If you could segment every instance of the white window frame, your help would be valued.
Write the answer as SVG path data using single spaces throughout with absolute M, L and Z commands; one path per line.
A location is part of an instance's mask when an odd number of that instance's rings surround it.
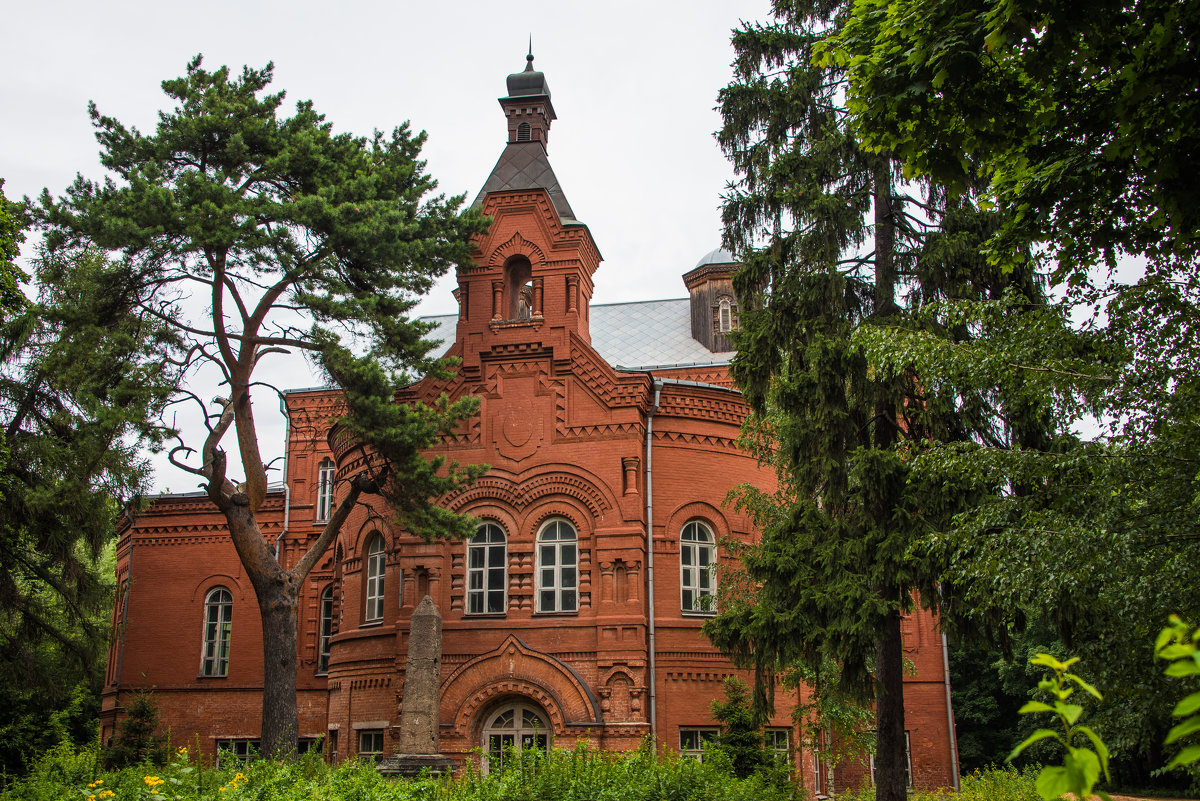
M 913 777 L 911 753 L 910 731 L 905 730 L 905 752 L 906 786 L 913 789 Z M 869 756 L 869 767 L 872 784 L 876 783 L 875 780 L 875 756 L 873 752 Z
M 733 330 L 732 313 L 732 301 L 728 298 L 721 298 L 718 304 L 718 332 L 724 334 L 729 333 Z
M 765 727 L 764 732 L 764 741 L 766 749 L 785 763 L 790 763 L 791 753 L 792 730 L 787 727 Z
M 578 534 L 574 526 L 564 518 L 553 518 L 542 525 L 537 536 L 537 612 L 542 613 L 576 613 L 579 607 L 579 551 Z
M 488 615 L 505 614 L 507 607 L 507 539 L 504 529 L 494 521 L 484 521 L 466 546 L 467 567 L 466 586 L 466 615 Z
M 516 702 L 495 709 L 488 713 L 482 731 L 482 748 L 483 754 L 482 773 L 502 767 L 508 748 L 516 752 L 531 748 L 548 751 L 553 741 L 553 732 L 545 712 L 530 703 Z M 500 722 L 505 715 L 509 715 L 507 721 Z
M 221 751 L 229 752 L 244 765 L 258 755 L 262 742 L 256 738 L 220 738 L 215 741 L 216 764 L 218 768 L 222 766 L 221 759 Z
M 333 630 L 334 604 L 334 586 L 331 582 L 322 592 L 319 597 L 318 606 L 319 611 L 318 622 L 317 675 L 326 675 L 328 671 L 330 652 L 330 648 Z
M 679 750 L 680 756 L 695 759 L 702 762 L 705 747 L 716 742 L 720 735 L 720 729 L 716 727 L 695 727 L 681 726 L 679 730 Z
M 365 567 L 366 575 L 366 590 L 364 594 L 364 624 L 380 624 L 383 618 L 386 570 L 386 550 L 383 536 L 377 533 L 372 536 L 368 544 Z
M 684 524 L 680 536 L 680 567 L 681 609 L 684 614 L 715 615 L 716 578 L 715 567 L 717 562 L 716 539 L 712 528 L 702 520 L 694 519 Z M 713 601 L 705 602 L 704 598 L 712 597 Z
M 212 589 L 205 595 L 204 610 L 204 623 L 202 635 L 202 656 L 200 670 L 200 677 L 228 677 L 233 601 L 232 593 L 223 585 Z
M 382 729 L 362 729 L 357 731 L 357 755 L 359 759 L 369 759 L 375 762 L 380 762 L 384 754 L 384 733 Z M 365 744 L 371 748 L 364 748 Z M 374 750 L 377 745 L 378 750 Z
M 316 522 L 327 522 L 331 516 L 334 486 L 335 468 L 334 462 L 327 458 L 319 464 L 317 477 Z

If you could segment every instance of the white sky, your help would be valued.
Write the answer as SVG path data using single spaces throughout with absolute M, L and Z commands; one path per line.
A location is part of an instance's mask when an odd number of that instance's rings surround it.
M 39 193 L 44 186 L 59 195 L 78 172 L 95 179 L 103 176 L 86 108 L 93 99 L 103 113 L 149 132 L 166 102 L 159 81 L 181 75 L 193 54 L 204 53 L 206 67 L 275 64 L 274 90 L 286 89 L 289 101 L 311 99 L 337 130 L 363 135 L 407 121 L 429 133 L 424 155 L 443 192 L 474 197 L 504 148 L 506 125 L 496 99 L 504 95 L 506 74 L 524 69 L 528 37 L 532 35 L 535 67 L 546 74 L 558 118 L 550 131 L 549 158 L 577 218 L 588 225 L 605 259 L 596 277 L 595 303 L 684 297 L 681 276 L 720 241 L 719 197 L 732 173 L 711 135 L 721 124 L 715 109 L 717 91 L 730 79 L 730 31 L 741 21 L 767 20 L 770 0 L 613 1 L 604 4 L 557 2 L 313 2 L 309 0 L 212 0 L 203 3 L 43 1 L 8 5 L 0 46 L 0 175 L 10 200 Z M 195 479 L 156 459 L 159 489 L 194 490 Z M 451 276 L 420 306 L 424 314 L 452 313 Z M 268 459 L 282 451 L 282 427 L 273 424 L 262 433 Z M 293 363 L 282 385 L 292 387 L 316 383 Z M 256 403 L 260 420 L 278 404 L 269 397 Z

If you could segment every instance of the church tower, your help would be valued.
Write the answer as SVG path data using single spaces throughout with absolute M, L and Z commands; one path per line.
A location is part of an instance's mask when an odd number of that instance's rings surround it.
M 523 71 L 507 76 L 507 95 L 498 99 L 505 117 L 506 139 L 504 150 L 473 204 L 494 220 L 488 232 L 477 241 L 474 264 L 459 268 L 457 296 L 459 304 L 458 340 L 463 346 L 463 370 L 478 368 L 481 353 L 518 346 L 527 351 L 550 349 L 564 357 L 572 334 L 590 343 L 589 306 L 593 291 L 593 276 L 602 258 L 589 230 L 574 214 L 547 158 L 548 129 L 556 118 L 545 73 L 534 69 L 532 52 Z

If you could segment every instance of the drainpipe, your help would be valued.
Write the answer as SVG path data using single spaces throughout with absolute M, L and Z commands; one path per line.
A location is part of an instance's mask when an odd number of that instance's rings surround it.
M 659 408 L 662 381 L 654 378 L 652 373 L 648 373 L 654 388 L 654 402 L 647 414 L 645 453 L 645 465 L 647 572 L 648 633 L 648 665 L 649 719 L 652 738 L 657 738 L 656 679 L 656 644 L 654 576 L 653 524 L 652 444 L 653 440 L 653 419 Z
M 960 780 L 955 725 L 952 705 L 948 653 L 947 637 L 943 632 L 941 636 L 946 704 L 948 720 L 948 727 L 953 788 L 957 792 L 960 788 Z
M 282 478 L 284 493 L 284 517 L 282 530 L 275 541 L 275 555 L 277 562 L 281 559 L 281 543 L 288 533 L 290 517 L 290 489 L 288 472 L 290 441 L 290 415 L 283 397 L 280 397 L 280 409 L 285 417 L 285 453 L 283 457 Z

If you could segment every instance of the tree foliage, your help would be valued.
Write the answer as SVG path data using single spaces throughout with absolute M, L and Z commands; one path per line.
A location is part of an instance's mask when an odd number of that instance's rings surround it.
M 101 183 L 78 177 L 60 200 L 44 194 L 40 213 L 51 249 L 87 240 L 121 254 L 131 280 L 147 292 L 139 309 L 171 325 L 187 342 L 183 367 L 216 369 L 223 391 L 211 400 L 181 389 L 174 398 L 202 411 L 208 430 L 202 441 L 178 444 L 171 452 L 173 463 L 196 477 L 226 518 L 233 543 L 256 591 L 263 622 L 266 669 L 262 737 L 264 753 L 295 750 L 296 607 L 304 579 L 363 494 L 383 495 L 407 529 L 424 537 L 465 532 L 466 519 L 430 509 L 430 499 L 478 475 L 479 469 L 425 461 L 421 451 L 475 408 L 470 400 L 430 408 L 396 406 L 394 392 L 412 376 L 444 370 L 429 354 L 428 327 L 408 317 L 417 297 L 453 264 L 469 259 L 469 238 L 486 224 L 475 212 L 457 213 L 462 199 L 431 195 L 436 186 L 417 157 L 424 139 L 404 126 L 366 138 L 338 132 L 304 100 L 290 117 L 281 114 L 284 93 L 267 94 L 272 66 L 232 76 L 226 67 L 207 72 L 197 56 L 182 77 L 161 84 L 173 106 L 160 114 L 155 133 L 144 134 L 90 108 L 108 178 Z M 344 430 L 372 452 L 370 468 L 345 481 L 329 522 L 289 569 L 278 562 L 257 521 L 268 483 L 250 394 L 270 360 L 307 353 L 345 394 Z M 237 449 L 245 478 L 232 476 L 225 447 Z M 183 301 L 192 295 L 205 305 L 197 315 Z
M 1200 7 L 1168 1 L 1071 7 L 955 0 L 904 0 L 898 3 L 862 3 L 819 58 L 847 68 L 850 124 L 871 146 L 897 153 L 908 174 L 942 181 L 1000 212 L 1003 221 L 987 244 L 989 262 L 1010 269 L 1040 252 L 1055 258 L 1062 324 L 1046 325 L 1035 316 L 1013 316 L 1003 303 L 949 304 L 942 310 L 981 332 L 974 347 L 896 330 L 873 332 L 864 347 L 878 369 L 917 374 L 924 385 L 957 395 L 1018 378 L 1049 413 L 1049 426 L 1060 435 L 1043 444 L 930 442 L 913 468 L 930 481 L 967 475 L 993 490 L 929 541 L 951 567 L 946 576 L 965 614 L 1020 625 L 1024 617 L 1045 615 L 1068 651 L 1084 657 L 1108 692 L 1094 719 L 1114 751 L 1113 773 L 1145 782 L 1145 765 L 1158 764 L 1171 688 L 1147 663 L 1149 643 L 1169 611 L 1196 616 L 1195 572 L 1199 507 L 1200 268 L 1194 181 L 1200 120 L 1194 47 Z M 1099 419 L 1101 435 L 1089 443 L 1061 435 L 1087 423 Z
M 142 290 L 123 267 L 91 249 L 39 254 L 33 264 L 39 294 L 31 302 L 24 299 L 0 325 L 0 407 L 5 426 L 0 434 L 0 636 L 0 661 L 7 679 L 3 693 L 5 727 L 2 751 L 5 770 L 19 773 L 34 750 L 64 739 L 81 744 L 92 738 L 108 643 L 113 587 L 112 543 L 123 507 L 148 488 L 148 469 L 141 448 L 161 442 L 165 433 L 156 423 L 177 373 L 163 362 L 174 341 L 158 319 L 136 312 Z
M 850 17 L 848 3 L 776 2 L 776 22 L 746 26 L 734 34 L 736 79 L 720 95 L 724 126 L 717 136 L 740 176 L 725 198 L 725 238 L 745 264 L 734 281 L 743 308 L 732 372 L 755 414 L 746 436 L 761 458 L 778 469 L 781 490 L 774 496 L 747 487 L 739 500 L 764 530 L 762 542 L 741 555 L 745 573 L 708 629 L 716 644 L 763 674 L 796 663 L 818 671 L 831 660 L 839 666 L 842 693 L 876 702 L 878 735 L 877 773 L 880 799 L 904 797 L 903 685 L 899 619 L 919 601 L 937 603 L 941 563 L 913 548 L 967 502 L 977 487 L 967 481 L 927 482 L 911 471 L 913 453 L 931 439 L 960 442 L 976 437 L 1042 438 L 1043 409 L 1001 389 L 953 396 L 929 391 L 910 372 L 880 370 L 870 364 L 857 337 L 864 328 L 932 329 L 954 342 L 969 342 L 974 332 L 923 312 L 950 297 L 980 300 L 1008 295 L 1021 314 L 1042 300 L 1031 268 L 1007 273 L 984 260 L 980 246 L 1000 224 L 994 215 L 935 184 L 904 184 L 890 154 L 869 151 L 845 121 L 846 69 L 835 62 L 814 65 L 814 58 Z
M 1200 29 L 1200 7 L 1172 0 L 1143 0 L 1135 4 L 1041 5 L 1028 2 L 983 3 L 970 0 L 906 0 L 896 3 L 873 1 L 856 4 L 854 15 L 827 54 L 849 68 L 849 111 L 868 144 L 896 153 L 911 174 L 922 174 L 963 188 L 978 170 L 988 179 L 986 195 L 1009 213 L 993 251 L 1000 260 L 1020 255 L 1026 242 L 1048 243 L 1067 266 L 1075 270 L 1124 252 L 1164 259 L 1195 253 L 1200 215 L 1193 177 L 1200 172 L 1200 78 L 1193 44 Z

